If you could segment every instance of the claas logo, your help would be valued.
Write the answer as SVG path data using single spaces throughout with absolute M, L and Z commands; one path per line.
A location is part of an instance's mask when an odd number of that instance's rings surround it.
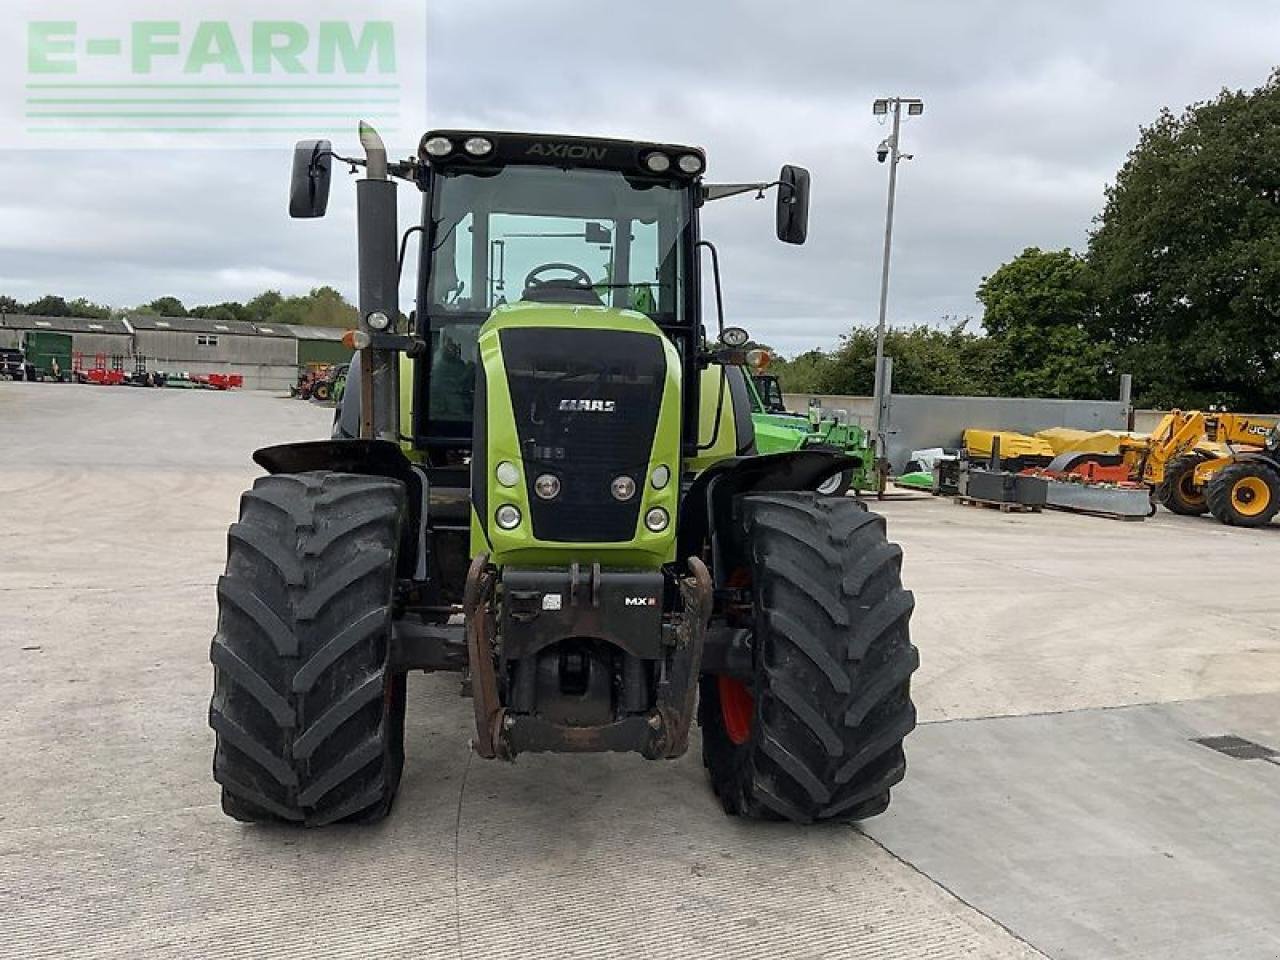
M 616 409 L 616 402 L 611 400 L 563 399 L 558 407 L 561 412 L 587 412 L 614 413 Z

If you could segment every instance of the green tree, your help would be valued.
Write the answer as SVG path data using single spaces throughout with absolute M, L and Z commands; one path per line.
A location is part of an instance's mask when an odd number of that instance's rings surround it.
M 1114 394 L 1118 384 L 1111 345 L 1094 340 L 1097 308 L 1088 262 L 1068 250 L 1044 251 L 1032 246 L 982 280 L 976 295 L 984 307 L 983 325 L 990 338 L 994 360 L 991 391 L 1005 396 L 1035 396 L 1056 398 L 1095 399 Z
M 26 313 L 37 316 L 62 317 L 68 317 L 73 315 L 70 306 L 64 298 L 54 295 L 48 295 L 27 304 L 25 308 Z
M 1216 402 L 1242 409 L 1280 409 L 1280 75 L 1279 71 L 1255 91 L 1223 91 L 1213 100 L 1191 106 L 1178 115 L 1166 110 L 1144 130 L 1111 188 L 1089 244 L 1089 260 L 1097 279 L 1101 309 L 1097 323 L 1100 335 L 1116 344 L 1124 368 L 1134 373 L 1137 398 L 1142 404 L 1200 406 Z
M 248 310 L 243 304 L 233 301 L 228 301 L 217 304 L 196 306 L 189 309 L 188 316 L 217 321 L 246 321 L 250 318 Z
M 186 308 L 182 301 L 175 297 L 169 296 L 162 296 L 138 307 L 135 312 L 150 315 L 168 317 L 184 317 L 188 315 Z

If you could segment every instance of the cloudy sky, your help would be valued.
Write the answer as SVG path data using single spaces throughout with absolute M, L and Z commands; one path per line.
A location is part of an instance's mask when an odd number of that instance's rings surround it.
M 1257 86 L 1280 60 L 1280 5 L 1260 0 L 1104 2 L 757 2 L 753 0 L 602 2 L 577 0 L 429 0 L 428 108 L 431 125 L 611 135 L 699 144 L 708 150 L 711 180 L 771 179 L 783 161 L 810 167 L 814 190 L 809 245 L 789 248 L 772 239 L 772 205 L 740 197 L 707 208 L 703 232 L 721 248 L 730 317 L 787 352 L 831 344 L 852 325 L 875 323 L 887 169 L 875 161 L 874 148 L 887 132 L 869 110 L 876 95 L 923 96 L 927 112 L 904 126 L 904 148 L 917 158 L 901 168 L 889 320 L 895 324 L 928 323 L 980 313 L 973 292 L 982 277 L 1026 246 L 1079 246 L 1140 126 L 1166 105 L 1178 108 L 1227 88 Z M 352 191 L 336 183 L 331 218 L 320 223 L 288 221 L 284 207 L 289 161 L 287 151 L 52 154 L 0 150 L 0 292 L 28 300 L 50 291 L 125 307 L 167 293 L 190 303 L 247 298 L 269 286 L 295 293 L 329 282 L 355 298 Z M 393 147 L 393 153 L 410 154 L 415 137 Z

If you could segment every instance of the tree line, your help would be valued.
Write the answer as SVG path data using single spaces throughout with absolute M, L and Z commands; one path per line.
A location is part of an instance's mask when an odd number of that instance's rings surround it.
M 243 303 L 234 301 L 188 307 L 178 297 L 164 296 L 132 308 L 118 309 L 81 298 L 70 300 L 52 294 L 29 302 L 21 302 L 12 297 L 0 295 L 0 312 L 52 317 L 80 317 L 100 319 L 132 315 L 146 315 L 172 317 L 194 317 L 220 321 L 290 324 L 350 328 L 356 325 L 358 318 L 357 310 L 333 287 L 322 286 L 305 295 L 286 296 L 275 290 L 267 291 Z
M 1280 74 L 1279 70 L 1253 91 L 1224 91 L 1177 114 L 1165 109 L 1141 134 L 1107 192 L 1084 251 L 1027 249 L 982 280 L 976 294 L 984 309 L 980 331 L 952 321 L 944 329 L 920 326 L 889 331 L 885 351 L 894 358 L 894 390 L 913 393 L 1098 398 L 1116 397 L 1121 373 L 1133 374 L 1135 403 L 1152 407 L 1224 405 L 1239 410 L 1280 410 Z M 784 389 L 794 392 L 870 394 L 873 388 L 874 332 L 857 328 L 831 350 L 813 350 L 776 364 Z

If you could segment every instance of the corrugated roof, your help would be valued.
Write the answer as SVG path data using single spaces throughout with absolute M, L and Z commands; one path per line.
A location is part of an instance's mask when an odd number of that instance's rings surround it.
M 160 317 L 149 315 L 131 315 L 127 318 L 135 329 L 141 331 L 167 331 L 206 334 L 223 334 L 247 336 L 255 336 L 259 333 L 252 323 L 192 317 Z
M 321 327 L 297 325 L 276 325 L 285 327 L 296 339 L 306 340 L 341 341 L 346 329 L 337 327 Z
M 46 330 L 69 333 L 90 333 L 128 335 L 130 331 L 127 324 L 119 318 L 109 318 L 105 319 L 74 317 L 54 317 L 18 314 L 0 314 L 0 327 L 21 330 Z

